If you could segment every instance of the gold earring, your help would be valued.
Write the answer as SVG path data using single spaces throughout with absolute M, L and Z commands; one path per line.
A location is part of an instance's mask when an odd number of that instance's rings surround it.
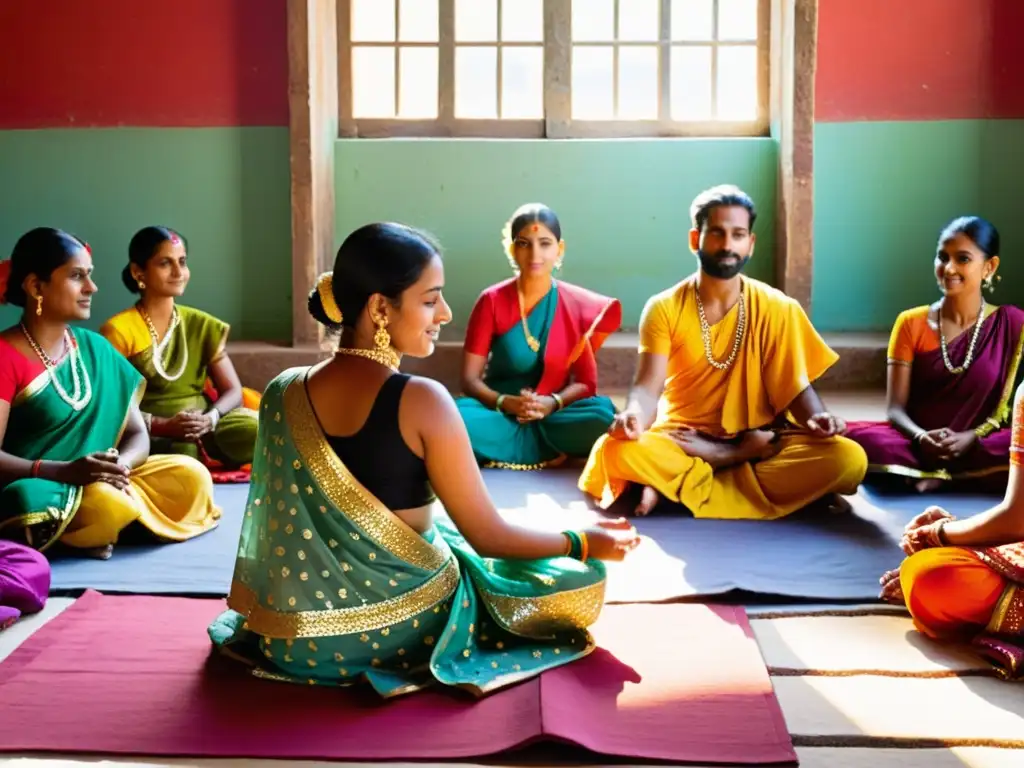
M 376 323 L 377 328 L 374 337 L 374 343 L 376 348 L 381 351 L 388 351 L 391 347 L 391 338 L 386 329 L 386 321 L 379 319 Z
M 144 291 L 146 288 L 145 284 L 141 279 L 136 282 L 140 291 Z
M 36 300 L 37 300 L 37 305 L 35 313 L 37 316 L 41 316 L 42 312 L 43 300 L 42 296 L 38 296 Z

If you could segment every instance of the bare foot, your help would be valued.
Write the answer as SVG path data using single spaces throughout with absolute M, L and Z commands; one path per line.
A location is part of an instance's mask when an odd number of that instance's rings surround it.
M 926 478 L 918 481 L 914 484 L 915 490 L 919 493 L 926 493 L 938 490 L 943 484 L 943 480 L 936 478 Z
M 782 445 L 774 441 L 775 433 L 769 430 L 752 430 L 745 432 L 738 442 L 717 439 L 688 428 L 683 428 L 676 431 L 671 435 L 676 444 L 684 450 L 688 456 L 702 459 L 714 469 L 719 469 L 745 462 L 766 459 L 777 453 Z
M 645 486 L 642 491 L 641 499 L 634 511 L 634 516 L 647 516 L 654 508 L 657 504 L 659 500 L 658 494 L 656 490 L 649 486 Z
M 853 509 L 851 502 L 841 494 L 835 493 L 825 497 L 822 501 L 825 506 L 825 511 L 830 514 L 843 514 L 852 513 Z
M 84 556 L 96 559 L 107 560 L 112 557 L 114 547 L 112 544 L 107 546 L 86 549 L 82 550 Z

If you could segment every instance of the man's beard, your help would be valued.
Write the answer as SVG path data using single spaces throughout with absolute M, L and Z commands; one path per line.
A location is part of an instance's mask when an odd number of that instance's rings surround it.
M 730 279 L 742 272 L 751 256 L 741 257 L 735 253 L 724 249 L 710 255 L 701 249 L 697 253 L 703 272 L 711 277 L 724 280 Z M 722 260 L 731 256 L 735 261 L 730 264 L 723 264 Z

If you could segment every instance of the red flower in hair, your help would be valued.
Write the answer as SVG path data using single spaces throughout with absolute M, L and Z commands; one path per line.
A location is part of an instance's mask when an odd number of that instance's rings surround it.
M 83 242 L 83 246 L 84 248 L 90 255 L 91 256 L 93 252 L 91 247 L 87 242 Z
M 12 263 L 10 259 L 0 261 L 0 304 L 7 304 L 6 293 L 12 267 Z

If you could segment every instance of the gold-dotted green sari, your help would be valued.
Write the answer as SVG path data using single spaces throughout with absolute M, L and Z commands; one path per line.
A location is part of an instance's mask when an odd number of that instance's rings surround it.
M 467 689 L 478 695 L 524 680 L 548 669 L 581 658 L 594 648 L 587 628 L 598 618 L 604 598 L 605 569 L 599 561 L 583 563 L 565 557 L 531 562 L 480 558 L 449 521 L 440 521 L 422 536 L 389 510 L 353 477 L 329 446 L 315 418 L 305 386 L 306 369 L 290 369 L 274 380 L 264 393 L 251 485 L 228 608 L 208 629 L 214 643 L 230 655 L 252 664 L 258 676 L 301 683 L 347 685 L 364 679 L 385 698 L 438 683 Z

